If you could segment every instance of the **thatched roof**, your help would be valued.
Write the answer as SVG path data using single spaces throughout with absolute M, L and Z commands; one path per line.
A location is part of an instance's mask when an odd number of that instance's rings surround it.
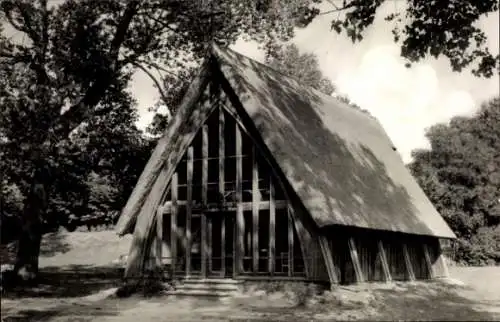
M 246 57 L 229 50 L 221 50 L 215 46 L 213 53 L 217 64 L 250 118 L 290 184 L 318 226 L 341 225 L 451 238 L 455 236 L 408 171 L 379 122 L 372 116 L 350 107 L 336 99 L 301 85 L 297 81 Z M 132 222 L 138 211 L 134 213 L 124 214 L 128 222 Z M 119 229 L 125 232 L 123 223 Z

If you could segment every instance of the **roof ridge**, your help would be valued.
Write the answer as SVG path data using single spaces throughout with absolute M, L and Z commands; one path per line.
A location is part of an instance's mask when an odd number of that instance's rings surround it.
M 297 83 L 301 87 L 305 89 L 313 91 L 320 95 L 332 100 L 349 110 L 355 111 L 360 114 L 376 121 L 381 125 L 380 121 L 375 116 L 368 112 L 360 108 L 353 107 L 334 96 L 326 94 L 315 88 L 300 81 L 292 75 L 283 72 L 279 70 L 264 63 L 258 61 L 243 54 L 228 47 L 222 48 L 216 44 L 212 44 L 211 49 L 211 53 L 216 59 L 221 57 L 218 52 L 222 52 L 226 51 L 249 60 L 257 64 L 261 67 L 270 70 L 275 73 L 277 73 L 288 79 Z

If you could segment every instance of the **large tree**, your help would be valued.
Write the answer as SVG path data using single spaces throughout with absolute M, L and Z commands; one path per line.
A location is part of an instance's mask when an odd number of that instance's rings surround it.
M 413 152 L 414 161 L 408 166 L 426 193 L 447 222 L 458 237 L 458 245 L 455 260 L 473 264 L 485 264 L 491 262 L 500 262 L 500 104 L 500 98 L 497 97 L 482 105 L 476 116 L 470 118 L 460 117 L 453 118 L 449 124 L 441 124 L 431 127 L 426 133 L 431 145 L 431 150 L 418 150 Z
M 386 15 L 385 20 L 393 23 L 392 30 L 394 41 L 401 45 L 401 55 L 408 60 L 408 65 L 429 56 L 435 57 L 444 56 L 449 59 L 452 69 L 459 72 L 466 67 L 471 67 L 474 75 L 486 77 L 497 75 L 500 69 L 500 56 L 491 52 L 486 34 L 477 24 L 480 18 L 499 11 L 499 4 L 498 0 L 366 0 L 327 0 L 331 5 L 333 9 L 319 13 L 323 15 L 330 14 L 332 18 L 331 28 L 339 33 L 343 32 L 351 38 L 353 42 L 362 41 L 365 30 L 374 23 L 375 16 L 385 2 L 393 3 L 394 11 Z
M 43 219 L 49 207 L 48 194 L 58 177 L 61 184 L 71 182 L 70 177 L 62 178 L 53 174 L 66 166 L 74 174 L 79 163 L 67 156 L 77 153 L 78 137 L 99 120 L 127 118 L 133 105 L 133 99 L 126 89 L 135 70 L 150 71 L 154 69 L 172 70 L 184 69 L 187 63 L 203 56 L 209 44 L 213 41 L 227 46 L 243 34 L 266 44 L 292 37 L 294 26 L 308 24 L 312 15 L 309 6 L 314 0 L 293 0 L 269 3 L 265 1 L 213 1 L 139 0 L 122 1 L 116 0 L 88 0 L 84 1 L 68 0 L 56 5 L 46 0 L 1 0 L 0 5 L 1 32 L 0 37 L 0 138 L 5 177 L 16 181 L 24 192 L 22 228 L 15 268 L 16 273 L 26 271 L 29 278 L 36 277 Z M 78 173 L 86 177 L 90 173 Z M 69 192 L 74 187 L 66 186 Z

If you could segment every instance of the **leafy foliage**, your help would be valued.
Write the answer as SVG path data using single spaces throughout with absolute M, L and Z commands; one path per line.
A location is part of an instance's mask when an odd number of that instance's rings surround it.
M 46 0 L 1 0 L 0 6 L 0 145 L 2 193 L 6 193 L 10 212 L 17 213 L 24 220 L 40 221 L 39 214 L 49 227 L 68 224 L 73 219 L 118 209 L 122 207 L 149 155 L 151 144 L 134 125 L 137 118 L 134 99 L 128 90 L 132 75 L 139 69 L 147 73 L 156 83 L 163 94 L 163 104 L 174 110 L 185 90 L 185 84 L 192 74 L 193 61 L 195 66 L 213 41 L 224 46 L 234 42 L 239 36 L 245 36 L 265 44 L 280 40 L 287 40 L 293 35 L 294 27 L 307 24 L 315 10 L 312 6 L 317 0 L 257 1 L 186 1 L 154 0 L 150 1 L 88 0 L 84 1 L 68 0 L 53 5 Z M 49 196 L 48 208 L 35 215 L 20 209 L 33 209 L 28 197 L 36 187 L 45 196 Z M 25 259 L 39 256 L 28 249 L 38 248 L 26 241 Z M 34 174 L 41 169 L 48 169 L 43 182 L 35 182 Z M 160 77 L 154 76 L 153 71 L 160 72 Z M 33 237 L 40 232 L 32 232 Z
M 265 63 L 284 74 L 292 77 L 302 84 L 311 87 L 320 91 L 327 95 L 331 95 L 335 97 L 340 101 L 355 109 L 362 111 L 365 113 L 370 114 L 367 110 L 362 109 L 350 100 L 347 96 L 338 94 L 335 86 L 321 71 L 317 57 L 312 53 L 301 53 L 296 45 L 292 43 L 284 47 L 279 44 L 273 44 L 273 47 L 266 51 Z
M 472 66 L 472 71 L 475 76 L 492 77 L 500 71 L 500 55 L 493 56 L 488 47 L 486 34 L 476 24 L 479 18 L 499 10 L 498 0 L 485 0 L 481 1 L 469 0 L 451 0 L 447 1 L 429 0 L 406 0 L 404 4 L 397 4 L 405 7 L 404 13 L 394 12 L 387 15 L 384 20 L 395 22 L 392 32 L 395 41 L 401 45 L 401 55 L 407 59 L 409 63 L 416 62 L 428 56 L 438 57 L 443 55 L 449 59 L 452 69 L 459 72 L 465 67 Z M 338 7 L 331 1 L 335 8 L 329 12 L 346 13 L 343 17 L 338 17 L 331 22 L 331 29 L 338 33 L 345 32 L 354 42 L 361 41 L 366 28 L 373 24 L 377 12 L 385 0 L 344 0 L 342 7 Z
M 451 120 L 449 125 L 442 124 L 431 127 L 426 134 L 431 144 L 431 150 L 418 150 L 413 152 L 414 161 L 408 166 L 426 193 L 458 237 L 456 260 L 472 264 L 485 264 L 491 262 L 500 262 L 500 153 L 500 98 L 496 97 L 483 105 L 477 115 L 471 118 L 457 117 Z
M 160 136 L 163 132 L 169 120 L 169 115 L 173 115 L 177 110 L 189 86 L 191 78 L 193 79 L 197 70 L 195 67 L 188 67 L 176 73 L 178 75 L 167 74 L 163 79 L 163 84 L 160 85 L 164 92 L 161 99 L 152 110 L 155 114 L 151 123 L 147 129 L 148 133 L 154 136 Z M 167 106 L 169 114 L 159 113 L 158 108 Z
M 296 79 L 302 84 L 312 87 L 330 96 L 335 90 L 335 88 L 331 81 L 323 75 L 320 69 L 317 57 L 312 53 L 301 53 L 295 44 L 291 44 L 283 48 L 276 48 L 274 51 L 267 53 L 265 63 L 277 70 Z

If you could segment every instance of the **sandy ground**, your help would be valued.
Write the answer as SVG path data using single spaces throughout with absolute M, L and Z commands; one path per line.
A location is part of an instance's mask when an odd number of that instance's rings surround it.
M 123 299 L 116 298 L 113 293 L 119 284 L 120 272 L 109 264 L 127 252 L 130 242 L 130 236 L 120 240 L 112 231 L 86 233 L 82 232 L 53 234 L 45 237 L 40 263 L 42 270 L 42 281 L 37 288 L 6 293 L 2 298 L 2 321 L 146 321 L 324 321 L 351 320 L 500 320 L 500 267 L 463 268 L 450 267 L 452 278 L 463 281 L 465 285 L 456 285 L 450 282 L 428 282 L 360 285 L 338 288 L 321 296 L 309 297 L 306 306 L 297 306 L 293 295 L 282 293 L 266 294 L 262 291 L 240 295 L 229 300 L 188 299 L 165 297 L 144 298 L 139 296 Z

